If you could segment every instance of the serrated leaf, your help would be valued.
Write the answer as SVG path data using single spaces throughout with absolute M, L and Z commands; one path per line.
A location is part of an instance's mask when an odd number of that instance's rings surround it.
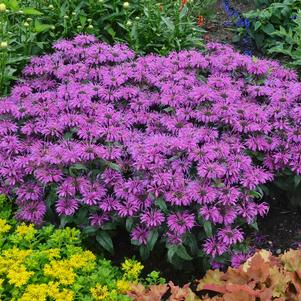
M 114 253 L 114 249 L 112 240 L 108 233 L 104 231 L 100 231 L 96 236 L 96 239 L 99 244 L 106 250 L 110 253 L 112 254 Z

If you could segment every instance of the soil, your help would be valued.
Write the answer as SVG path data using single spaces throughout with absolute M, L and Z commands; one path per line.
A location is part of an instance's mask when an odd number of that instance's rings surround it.
M 267 216 L 259 221 L 259 230 L 258 234 L 254 236 L 254 243 L 257 248 L 264 248 L 270 250 L 275 254 L 279 254 L 291 248 L 296 248 L 301 247 L 301 214 L 300 209 L 290 207 L 287 200 L 283 199 L 276 200 L 274 199 L 269 202 L 270 204 L 270 210 Z

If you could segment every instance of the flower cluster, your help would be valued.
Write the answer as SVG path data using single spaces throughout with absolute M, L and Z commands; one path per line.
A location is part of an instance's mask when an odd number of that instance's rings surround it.
M 11 95 L 0 102 L 0 186 L 3 193 L 15 196 L 19 209 L 17 218 L 40 224 L 48 207 L 53 205 L 60 216 L 72 216 L 82 208 L 88 210 L 90 225 L 101 228 L 105 223 L 128 218 L 135 222 L 130 237 L 141 244 L 147 244 L 151 231 L 159 231 L 168 244 L 181 244 L 184 236 L 208 223 L 214 226 L 214 232 L 204 245 L 205 252 L 213 257 L 225 253 L 245 238 L 238 222 L 243 220 L 252 225 L 258 215 L 265 216 L 269 206 L 255 201 L 257 186 L 272 180 L 275 172 L 286 167 L 297 173 L 301 173 L 301 111 L 298 101 L 301 95 L 301 86 L 295 73 L 285 69 L 276 62 L 252 58 L 235 52 L 231 47 L 209 42 L 205 54 L 195 50 L 170 53 L 167 57 L 152 55 L 136 58 L 134 53 L 124 45 L 110 46 L 98 41 L 92 36 L 80 35 L 71 40 L 62 40 L 54 44 L 54 54 L 34 58 L 24 71 L 24 80 L 14 87 Z
M 34 300 L 38 301 L 53 300 L 61 301 L 84 300 L 91 301 L 95 300 L 114 301 L 127 301 L 131 299 L 126 294 L 130 289 L 132 284 L 143 280 L 139 277 L 143 267 L 138 261 L 126 259 L 122 265 L 122 269 L 114 268 L 109 261 L 96 257 L 93 253 L 78 246 L 81 242 L 79 238 L 75 239 L 74 234 L 80 234 L 78 230 L 68 228 L 57 230 L 52 226 L 45 226 L 38 230 L 31 225 L 24 224 L 13 226 L 17 221 L 0 219 L 0 243 L 0 299 L 25 301 Z

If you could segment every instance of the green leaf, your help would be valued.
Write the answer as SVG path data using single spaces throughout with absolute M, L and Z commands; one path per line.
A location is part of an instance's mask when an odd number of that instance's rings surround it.
M 204 225 L 204 229 L 207 236 L 208 237 L 212 236 L 212 226 L 211 222 L 207 221 L 205 221 L 203 227 Z
M 150 254 L 150 252 L 147 246 L 143 245 L 139 247 L 139 250 L 142 261 L 143 260 L 149 259 L 148 258 Z
M 295 188 L 298 187 L 301 181 L 301 176 L 299 175 L 295 175 L 294 178 L 294 182 Z
M 185 247 L 183 246 L 185 245 L 178 245 L 176 249 L 176 255 L 182 259 L 188 261 L 192 260 L 193 259 L 187 252 Z
M 98 233 L 96 237 L 97 242 L 106 250 L 110 253 L 112 254 L 114 253 L 114 249 L 112 240 L 108 233 L 104 231 L 102 231 Z
M 126 220 L 126 230 L 129 232 L 131 232 L 132 228 L 133 230 L 134 223 L 134 219 L 132 217 L 128 217 Z
M 168 210 L 166 202 L 162 199 L 164 198 L 159 198 L 155 200 L 155 202 L 156 206 L 160 208 L 163 212 L 167 212 Z
M 24 8 L 22 8 L 23 13 L 26 15 L 40 16 L 44 14 L 43 13 L 39 11 L 34 8 L 28 7 Z
M 157 241 L 159 236 L 158 231 L 154 230 L 152 231 L 151 232 L 148 238 L 148 240 L 147 247 L 150 253 L 152 251 Z
M 6 4 L 7 8 L 12 10 L 15 11 L 20 10 L 19 3 L 19 1 L 15 0 L 7 0 L 3 2 Z
M 81 15 L 79 18 L 80 20 L 81 26 L 84 27 L 86 23 L 87 18 L 85 16 Z
M 259 231 L 258 224 L 256 220 L 255 222 L 254 222 L 251 224 L 249 225 L 257 231 Z
M 82 232 L 84 233 L 82 234 L 86 234 L 89 235 L 94 233 L 98 230 L 97 229 L 91 226 L 88 226 L 84 228 Z
M 269 23 L 268 24 L 262 27 L 263 32 L 264 32 L 269 35 L 272 35 L 270 34 L 274 33 L 275 29 L 273 25 L 274 24 Z
M 173 261 L 173 258 L 176 252 L 176 246 L 168 246 L 167 249 L 168 247 L 167 258 L 170 263 L 174 262 Z
M 112 169 L 117 170 L 115 171 L 121 172 L 122 171 L 119 165 L 115 163 L 109 162 L 107 162 L 109 168 L 110 167 Z
M 48 24 L 44 24 L 40 23 L 37 19 L 35 22 L 35 31 L 38 33 L 50 30 L 51 29 L 53 25 Z
M 256 21 L 254 27 L 256 32 L 261 26 L 262 25 L 260 21 Z

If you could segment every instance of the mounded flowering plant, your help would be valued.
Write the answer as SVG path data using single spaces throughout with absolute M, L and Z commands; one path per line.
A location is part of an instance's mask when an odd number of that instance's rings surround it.
M 216 263 L 241 249 L 240 243 L 244 240 L 243 224 L 255 225 L 257 215 L 265 216 L 269 206 L 259 200 L 262 193 L 260 185 L 272 180 L 277 172 L 287 168 L 299 175 L 301 168 L 301 130 L 300 123 L 301 109 L 298 102 L 301 95 L 301 86 L 295 73 L 281 67 L 277 62 L 257 59 L 237 53 L 229 46 L 209 42 L 205 54 L 195 50 L 170 53 L 167 57 L 152 55 L 138 57 L 124 45 L 109 46 L 88 35 L 80 35 L 71 40 L 62 40 L 54 44 L 54 54 L 34 58 L 24 70 L 24 80 L 14 87 L 10 96 L 1 100 L 0 111 L 0 184 L 2 192 L 15 198 L 18 206 L 17 219 L 39 224 L 46 218 L 60 217 L 61 225 L 76 224 L 85 229 L 85 233 L 95 234 L 98 242 L 109 251 L 113 251 L 111 232 L 120 224 L 129 231 L 132 242 L 140 247 L 141 253 L 145 258 L 159 241 L 168 247 L 168 260 L 174 263 L 206 254 Z

